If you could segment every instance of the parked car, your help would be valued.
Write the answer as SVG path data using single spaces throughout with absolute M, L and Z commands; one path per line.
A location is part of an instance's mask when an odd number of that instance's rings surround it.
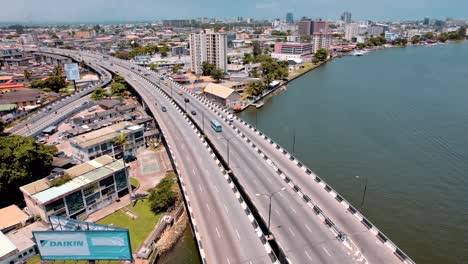
M 131 155 L 126 155 L 125 157 L 124 155 L 124 160 L 126 163 L 134 161 L 137 159 L 135 156 Z

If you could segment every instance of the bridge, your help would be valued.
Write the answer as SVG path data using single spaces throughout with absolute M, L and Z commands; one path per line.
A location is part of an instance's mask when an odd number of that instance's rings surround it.
M 255 252 L 259 253 L 258 246 L 264 244 L 262 262 L 268 257 L 272 261 L 296 263 L 415 263 L 374 225 L 330 186 L 287 151 L 253 126 L 238 118 L 231 121 L 227 118 L 228 112 L 202 97 L 191 93 L 175 83 L 149 70 L 115 58 L 104 60 L 101 54 L 56 50 L 52 51 L 56 53 L 73 57 L 122 74 L 141 97 L 158 122 L 163 132 L 176 165 L 192 219 L 199 247 L 209 263 L 237 263 L 246 257 L 253 263 L 257 263 Z M 240 238 L 239 231 L 248 227 L 256 231 L 258 243 L 247 245 L 247 237 Z M 246 207 L 249 219 L 256 219 L 262 223 L 271 222 L 269 231 L 260 231 L 257 224 L 241 223 L 245 217 Z M 218 133 L 209 128 L 208 120 L 217 119 L 223 126 L 223 133 Z M 223 218 L 223 206 L 232 205 L 231 211 L 241 210 L 236 217 Z M 275 255 L 267 241 L 278 244 Z M 218 190 L 222 186 L 230 186 L 230 192 Z M 160 111 L 161 104 L 168 108 L 166 114 Z M 233 220 L 237 224 L 233 233 L 230 227 Z M 197 111 L 196 116 L 187 115 L 192 110 Z M 273 205 L 271 212 L 269 200 L 268 195 Z M 250 252 L 242 257 L 240 252 Z M 180 90 L 185 96 L 176 95 Z M 184 102 L 184 98 L 189 98 L 189 103 Z M 258 250 L 246 251 L 252 247 Z M 225 182 L 218 181 L 225 178 Z

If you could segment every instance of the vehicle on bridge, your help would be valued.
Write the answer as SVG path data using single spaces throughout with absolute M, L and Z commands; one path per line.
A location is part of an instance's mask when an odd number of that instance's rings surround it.
M 161 109 L 163 112 L 167 112 L 167 108 L 164 106 L 162 106 Z
M 181 91 L 176 92 L 180 95 L 183 95 L 183 92 Z
M 217 132 L 222 132 L 222 127 L 218 121 L 216 120 L 211 120 L 211 123 L 210 121 L 211 126 L 213 129 L 214 130 Z

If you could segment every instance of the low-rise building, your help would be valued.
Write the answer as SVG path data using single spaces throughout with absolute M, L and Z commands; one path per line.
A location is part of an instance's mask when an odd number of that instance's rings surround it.
M 134 155 L 139 151 L 145 148 L 144 131 L 143 127 L 130 122 L 122 122 L 116 124 L 83 134 L 70 139 L 70 144 L 72 148 L 72 154 L 79 160 L 85 162 L 104 155 L 108 155 L 117 158 L 128 155 Z M 124 134 L 127 138 L 127 144 L 123 146 L 116 146 L 112 143 L 120 134 Z
M 26 223 L 30 218 L 28 215 L 15 205 L 10 205 L 10 206 L 3 208 L 0 209 L 0 231 L 4 233 L 7 233 L 12 230 L 22 227 L 26 225 Z
M 91 161 L 77 165 L 60 173 L 51 175 L 47 177 L 20 187 L 22 193 L 28 209 L 31 214 L 38 216 L 44 221 L 48 222 L 48 216 L 55 215 L 77 219 L 82 218 L 112 203 L 119 198 L 129 193 L 130 189 L 129 178 L 127 170 L 122 160 L 116 160 L 109 156 L 105 155 Z M 60 177 L 67 177 L 69 181 L 57 186 L 53 184 Z
M 212 100 L 224 106 L 232 106 L 238 102 L 240 98 L 240 94 L 234 90 L 232 89 L 219 84 L 211 83 L 209 83 L 204 90 L 204 92 L 207 98 Z

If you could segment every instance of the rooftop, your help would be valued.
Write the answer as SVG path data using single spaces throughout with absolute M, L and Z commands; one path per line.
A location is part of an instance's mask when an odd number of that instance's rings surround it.
M 32 247 L 35 245 L 33 238 L 32 231 L 43 231 L 48 230 L 48 226 L 43 223 L 40 221 L 31 224 L 22 228 L 9 233 L 7 236 L 10 241 L 14 244 L 19 251 L 22 251 Z
M 122 160 L 115 160 L 109 156 L 105 155 L 82 164 L 77 165 L 64 171 L 64 173 L 69 175 L 72 179 L 62 185 L 54 187 L 50 187 L 47 179 L 42 179 L 24 186 L 20 187 L 20 189 L 30 195 L 41 203 L 45 203 L 58 197 L 73 191 L 92 182 L 102 179 L 116 171 L 122 170 L 124 167 Z
M 17 249 L 15 245 L 9 240 L 7 236 L 5 236 L 1 231 L 0 233 L 0 257 L 2 257 L 9 254 Z
M 10 206 L 3 208 L 0 209 L 0 230 L 14 226 L 22 223 L 24 224 L 27 220 L 29 217 L 28 215 L 15 205 L 10 205 Z
M 204 90 L 205 94 L 206 93 L 212 94 L 218 97 L 224 98 L 224 99 L 230 96 L 234 91 L 233 89 L 226 87 L 222 85 L 213 83 L 209 83 Z
M 141 128 L 141 127 L 130 122 L 121 122 L 116 124 L 93 131 L 73 138 L 69 141 L 83 148 L 87 148 L 88 147 L 93 146 L 102 142 L 105 142 L 113 139 L 121 133 L 125 133 L 129 130 L 136 130 Z

